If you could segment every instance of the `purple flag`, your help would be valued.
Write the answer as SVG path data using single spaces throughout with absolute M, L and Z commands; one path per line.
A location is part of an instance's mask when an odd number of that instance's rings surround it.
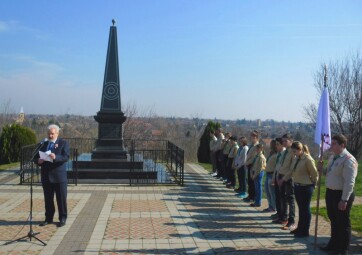
M 330 119 L 330 114 L 329 99 L 329 95 L 327 87 L 325 86 L 319 103 L 317 119 L 316 126 L 314 142 L 320 146 L 321 146 L 322 142 L 322 135 L 324 139 L 323 150 L 324 151 L 330 148 L 331 144 L 331 140 Z

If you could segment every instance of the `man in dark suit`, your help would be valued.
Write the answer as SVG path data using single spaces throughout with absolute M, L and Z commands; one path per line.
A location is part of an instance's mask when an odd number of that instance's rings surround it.
M 69 145 L 67 141 L 58 138 L 59 132 L 59 126 L 55 125 L 50 125 L 48 128 L 48 141 L 43 144 L 40 149 L 41 152 L 45 152 L 48 156 L 48 158 L 41 157 L 37 158 L 37 163 L 41 168 L 41 180 L 44 193 L 45 207 L 45 221 L 40 224 L 40 226 L 44 226 L 53 223 L 53 218 L 55 213 L 54 198 L 54 194 L 55 192 L 59 216 L 59 222 L 58 226 L 61 227 L 65 225 L 67 217 L 67 179 L 66 164 L 69 158 Z

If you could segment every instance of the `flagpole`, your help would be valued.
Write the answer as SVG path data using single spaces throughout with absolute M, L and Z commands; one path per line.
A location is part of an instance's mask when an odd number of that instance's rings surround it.
M 319 212 L 320 203 L 320 199 L 321 181 L 323 173 L 323 170 L 319 172 L 319 175 L 317 187 L 317 205 L 316 212 L 315 229 L 315 235 L 314 239 L 315 249 L 317 248 L 317 236 Z M 322 143 L 321 141 L 320 153 L 319 162 L 323 162 L 323 152 L 324 140 L 324 136 L 322 133 L 321 138 Z
M 315 230 L 314 245 L 314 249 L 318 248 L 317 247 L 318 241 L 317 243 L 318 231 L 318 220 L 319 216 L 320 198 L 321 181 L 323 174 L 323 169 L 320 170 L 319 175 L 317 187 L 317 206 L 316 211 Z M 323 156 L 324 152 L 325 134 L 322 133 L 321 136 L 321 143 L 320 150 L 319 163 L 320 161 L 323 166 Z M 326 88 L 327 84 L 327 67 L 325 64 L 324 71 L 324 88 Z

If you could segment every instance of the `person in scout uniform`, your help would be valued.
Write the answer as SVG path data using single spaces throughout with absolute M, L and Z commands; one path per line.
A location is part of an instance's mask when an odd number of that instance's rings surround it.
M 256 145 L 259 144 L 259 133 L 256 129 L 250 133 L 250 137 L 251 143 L 249 147 L 249 149 L 247 153 L 246 165 L 248 169 L 248 197 L 247 197 L 242 200 L 246 202 L 250 202 L 254 201 L 255 197 L 255 187 L 253 179 L 251 177 L 251 170 L 253 161 L 257 153 L 256 149 Z
M 267 212 L 275 212 L 276 210 L 275 189 L 275 187 L 272 181 L 273 180 L 273 176 L 275 169 L 276 165 L 277 155 L 276 141 L 274 138 L 270 143 L 270 152 L 268 157 L 267 160 L 265 172 L 266 172 L 266 176 L 264 185 L 264 189 L 267 197 L 268 204 L 268 208 L 267 208 L 262 211 Z
M 262 179 L 264 175 L 264 171 L 266 166 L 266 159 L 263 153 L 264 146 L 262 144 L 258 144 L 254 147 L 256 147 L 256 156 L 254 157 L 251 169 L 251 178 L 253 179 L 255 187 L 255 202 L 251 204 L 250 205 L 250 206 L 255 207 L 259 207 L 261 206 L 262 194 Z
M 216 178 L 218 178 L 222 177 L 222 156 L 222 145 L 225 138 L 220 127 L 215 131 L 215 135 L 217 139 L 217 140 L 215 144 L 215 157 L 216 161 L 217 175 L 213 176 Z
M 247 169 L 245 165 L 248 150 L 247 141 L 246 137 L 240 137 L 239 142 L 239 147 L 236 158 L 235 157 L 234 164 L 234 168 L 236 169 L 238 178 L 239 187 L 235 191 L 240 193 L 239 197 L 244 199 L 247 195 L 246 191 L 247 185 Z
M 349 249 L 351 238 L 351 231 L 350 212 L 355 196 L 353 191 L 358 168 L 358 164 L 356 160 L 346 148 L 347 144 L 347 138 L 343 135 L 339 134 L 332 137 L 331 146 L 331 150 L 334 155 L 330 157 L 325 171 L 326 175 L 326 201 L 327 213 L 331 223 L 331 237 L 327 245 L 319 248 L 325 251 L 330 251 L 336 254 L 347 254 Z M 320 161 L 318 167 L 321 172 L 324 163 Z
M 295 197 L 299 210 L 299 218 L 297 228 L 291 231 L 294 236 L 298 238 L 309 237 L 309 232 L 310 224 L 312 216 L 311 215 L 310 204 L 311 200 L 318 178 L 318 172 L 314 160 L 311 156 L 308 147 L 300 142 L 296 141 L 292 144 L 291 148 L 295 156 L 292 163 L 292 174 L 294 185 L 294 189 Z
M 289 230 L 291 231 L 295 229 L 295 211 L 294 194 L 294 190 L 292 176 L 292 171 L 291 166 L 294 156 L 292 152 L 291 148 L 290 148 L 293 142 L 293 138 L 291 134 L 286 134 L 282 136 L 283 145 L 287 148 L 286 149 L 281 159 L 281 164 L 278 175 L 278 180 L 277 180 L 281 196 L 281 220 L 284 221 L 288 220 L 287 224 L 282 227 L 283 230 Z M 289 208 L 289 218 L 288 215 L 288 206 Z
M 223 183 L 227 183 L 227 172 L 226 168 L 229 154 L 231 146 L 232 146 L 230 138 L 232 133 L 228 132 L 225 134 L 225 138 L 222 144 L 222 177 L 219 179 L 224 181 L 223 182 Z
M 209 147 L 210 151 L 210 161 L 211 159 L 213 173 L 210 175 L 215 176 L 217 175 L 216 156 L 216 149 L 217 137 L 215 136 L 215 132 L 211 130 L 209 133 L 210 137 Z
M 270 217 L 273 219 L 273 223 L 283 224 L 287 223 L 285 219 L 283 223 L 281 212 L 281 195 L 279 187 L 277 182 L 278 178 L 279 170 L 281 166 L 281 164 L 282 158 L 285 152 L 285 148 L 281 137 L 275 138 L 276 142 L 276 146 L 277 154 L 275 170 L 273 175 L 272 184 L 274 184 L 275 195 L 276 209 L 277 212 Z
M 226 185 L 227 188 L 231 188 L 234 189 L 235 187 L 236 178 L 235 177 L 235 169 L 233 168 L 234 162 L 235 157 L 236 157 L 239 146 L 237 142 L 237 138 L 236 136 L 232 136 L 230 139 L 231 141 L 231 145 L 230 150 L 228 155 L 227 168 L 226 166 L 227 172 L 227 178 L 229 182 Z

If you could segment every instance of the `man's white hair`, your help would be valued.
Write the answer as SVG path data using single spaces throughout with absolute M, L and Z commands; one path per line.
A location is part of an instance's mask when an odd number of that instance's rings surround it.
M 52 124 L 48 126 L 48 130 L 55 129 L 57 133 L 59 133 L 60 127 L 59 126 L 55 124 Z

